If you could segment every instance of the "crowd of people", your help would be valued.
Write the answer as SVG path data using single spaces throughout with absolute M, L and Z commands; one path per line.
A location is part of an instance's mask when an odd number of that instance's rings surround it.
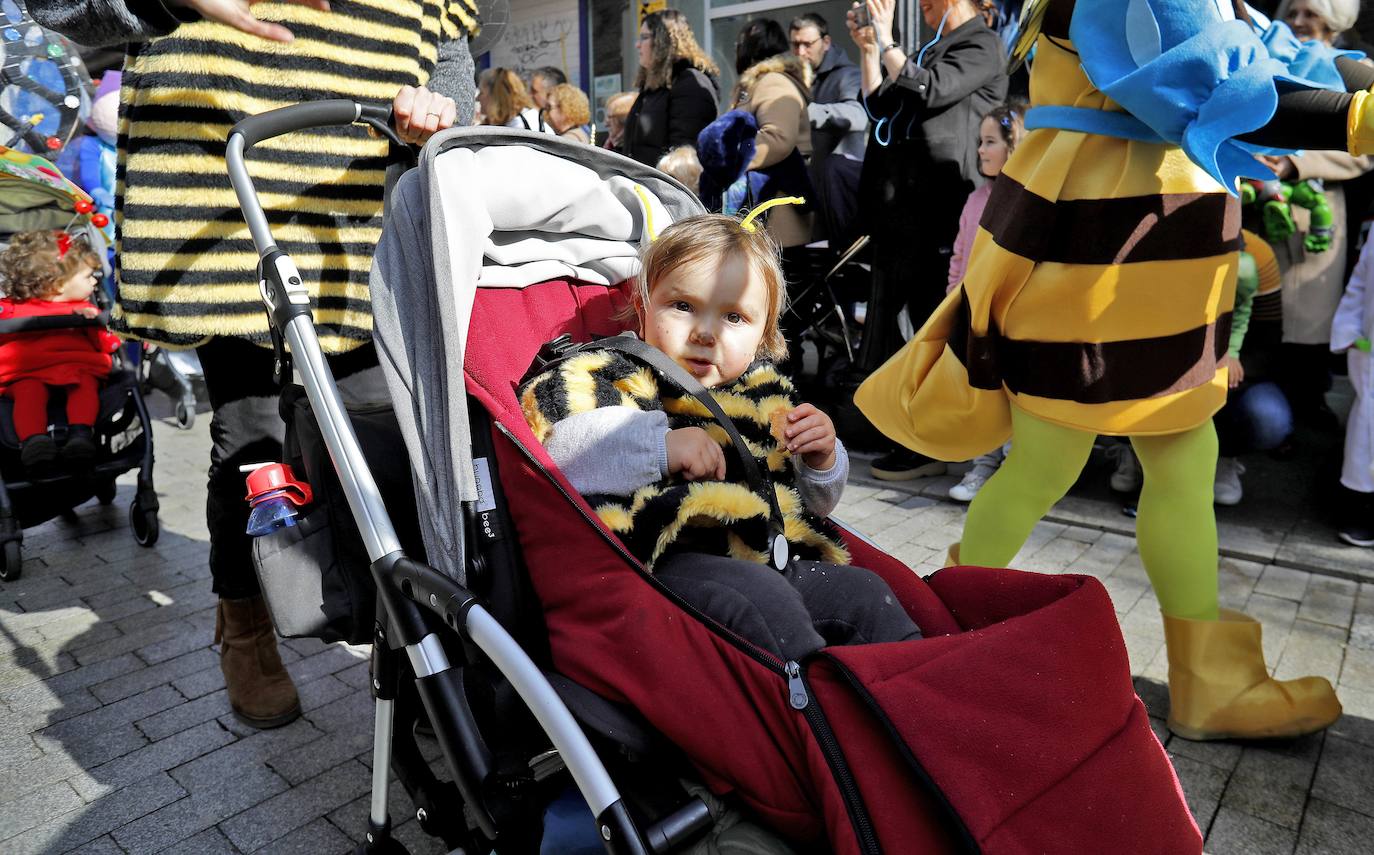
M 798 201 L 770 209 L 764 228 L 783 252 L 825 241 L 834 252 L 867 235 L 871 276 L 855 368 L 871 372 L 889 360 L 963 283 L 975 247 L 996 217 L 994 182 L 1027 135 L 1027 103 L 1012 92 L 1001 33 L 1002 5 L 991 0 L 927 0 L 919 8 L 932 37 L 910 54 L 894 22 L 895 0 L 872 0 L 848 13 L 841 30 L 811 11 L 782 24 L 763 16 L 748 20 L 735 41 L 734 88 L 722 91 L 720 69 L 700 47 L 684 14 L 670 8 L 645 16 L 636 37 L 636 88 L 606 99 L 604 128 L 594 127 L 590 101 L 558 68 L 474 70 L 463 4 L 354 7 L 347 15 L 311 0 L 278 21 L 234 0 L 109 1 L 93 14 L 89 4 L 30 0 L 35 19 L 88 45 L 126 43 L 119 332 L 158 343 L 198 349 L 213 410 L 208 514 L 215 591 L 221 598 L 217 629 L 230 704 L 247 723 L 268 728 L 299 716 L 299 700 L 280 659 L 251 565 L 239 465 L 280 457 L 282 435 L 265 320 L 240 262 L 251 245 L 228 194 L 203 193 L 197 206 L 168 208 L 166 198 L 199 190 L 202 176 L 224 173 L 224 132 L 245 110 L 320 97 L 312 87 L 342 76 L 356 81 L 359 93 L 391 100 L 401 137 L 416 144 L 453 125 L 481 124 L 549 133 L 583 144 L 600 145 L 673 175 L 716 211 L 739 215 L 775 199 Z M 1335 425 L 1326 401 L 1333 352 L 1345 353 L 1355 393 L 1341 482 L 1350 495 L 1339 536 L 1357 546 L 1374 547 L 1374 378 L 1369 347 L 1374 250 L 1352 259 L 1364 208 L 1348 204 L 1374 160 L 1342 153 L 1308 152 L 1265 158 L 1279 181 L 1250 187 L 1245 248 L 1225 355 L 1231 390 L 1215 424 L 1221 440 L 1212 496 L 1221 505 L 1242 500 L 1240 455 L 1290 444 L 1294 423 Z M 316 320 L 335 375 L 359 397 L 378 394 L 367 290 L 368 263 L 379 236 L 385 143 L 359 129 L 324 148 L 303 137 L 260 162 L 277 189 L 269 215 L 312 286 Z M 1356 0 L 1283 0 L 1274 13 L 1305 40 L 1341 46 L 1360 10 Z M 897 481 L 944 473 L 950 463 L 892 444 L 870 464 L 874 477 Z M 327 211 L 304 169 L 357 172 L 347 212 Z M 971 502 L 1011 454 L 1011 444 L 975 459 L 950 497 Z M 1141 466 L 1130 445 L 1122 445 L 1111 486 L 1128 492 L 1140 488 Z M 49 466 L 58 452 L 44 435 L 25 427 L 24 463 Z M 55 273 L 32 285 L 30 296 L 55 302 L 71 272 L 44 256 Z M 419 34 L 423 49 L 398 51 L 385 67 L 375 66 L 376 47 L 400 34 Z M 19 377 L 0 390 L 32 409 L 43 382 Z M 193 90 L 163 70 L 180 61 L 205 67 Z M 284 85 L 281 67 L 312 70 Z M 829 466 L 834 466 L 833 427 L 827 427 Z

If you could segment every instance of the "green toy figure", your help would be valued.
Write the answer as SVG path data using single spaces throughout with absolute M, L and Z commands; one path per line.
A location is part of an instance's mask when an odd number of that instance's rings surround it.
M 1263 225 L 1266 239 L 1271 243 L 1282 243 L 1298 230 L 1291 212 L 1292 205 L 1307 209 L 1311 215 L 1310 227 L 1303 243 L 1305 250 L 1311 253 L 1323 252 L 1331 246 L 1334 235 L 1333 216 L 1324 194 L 1323 182 L 1317 178 L 1295 182 L 1246 180 L 1240 186 L 1242 204 L 1261 203 Z

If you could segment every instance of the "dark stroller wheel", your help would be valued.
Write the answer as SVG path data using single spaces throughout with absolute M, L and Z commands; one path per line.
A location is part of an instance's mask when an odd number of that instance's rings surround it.
M 151 547 L 157 542 L 160 532 L 158 517 L 156 510 L 144 509 L 136 499 L 130 506 L 130 525 L 135 539 L 138 544 L 145 547 Z
M 179 401 L 176 406 L 175 411 L 176 422 L 179 428 L 187 431 L 193 427 L 196 415 L 193 406 L 188 406 L 188 403 L 184 401 Z
M 102 482 L 96 486 L 94 494 L 101 505 L 110 505 L 115 499 L 117 492 L 117 485 L 114 478 Z
M 22 557 L 20 541 L 12 540 L 3 543 L 3 553 L 0 557 L 0 580 L 11 581 L 18 579 L 22 573 Z

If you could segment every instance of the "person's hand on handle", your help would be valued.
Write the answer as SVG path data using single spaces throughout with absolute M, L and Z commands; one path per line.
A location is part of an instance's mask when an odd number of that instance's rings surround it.
M 290 30 L 278 24 L 262 21 L 253 15 L 250 7 L 262 0 L 163 0 L 168 5 L 192 9 L 205 19 L 227 25 L 246 33 L 276 42 L 291 42 L 294 37 Z M 328 0 L 282 0 L 286 2 L 328 12 L 330 8 Z
M 668 431 L 666 438 L 670 474 L 681 473 L 684 479 L 689 481 L 706 480 L 723 480 L 726 473 L 726 463 L 723 450 L 703 428 L 687 427 Z
M 456 120 L 456 103 L 453 99 L 422 87 L 403 86 L 393 101 L 393 124 L 400 138 L 407 143 L 422 145 L 436 132 L 451 127 Z

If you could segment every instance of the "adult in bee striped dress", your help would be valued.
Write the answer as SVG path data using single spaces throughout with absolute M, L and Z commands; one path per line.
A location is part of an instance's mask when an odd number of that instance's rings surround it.
M 476 21 L 475 0 L 54 0 L 30 0 L 29 9 L 37 21 L 86 45 L 128 44 L 121 97 L 117 207 L 119 295 L 116 328 L 124 335 L 171 347 L 198 349 L 213 410 L 207 510 L 214 589 L 220 598 L 216 633 L 231 706 L 239 718 L 259 728 L 283 725 L 299 715 L 299 699 L 277 653 L 274 633 L 253 571 L 240 464 L 280 459 L 283 428 L 277 409 L 266 317 L 257 292 L 255 250 L 228 179 L 224 155 L 228 130 L 243 117 L 299 102 L 342 97 L 393 105 L 402 137 L 417 144 L 442 127 L 471 122 L 473 65 L 466 40 Z M 356 127 L 313 130 L 266 141 L 251 150 L 246 160 L 278 244 L 293 256 L 311 290 L 316 326 L 337 376 L 363 378 L 374 365 L 367 278 L 374 247 L 379 238 L 387 143 Z

